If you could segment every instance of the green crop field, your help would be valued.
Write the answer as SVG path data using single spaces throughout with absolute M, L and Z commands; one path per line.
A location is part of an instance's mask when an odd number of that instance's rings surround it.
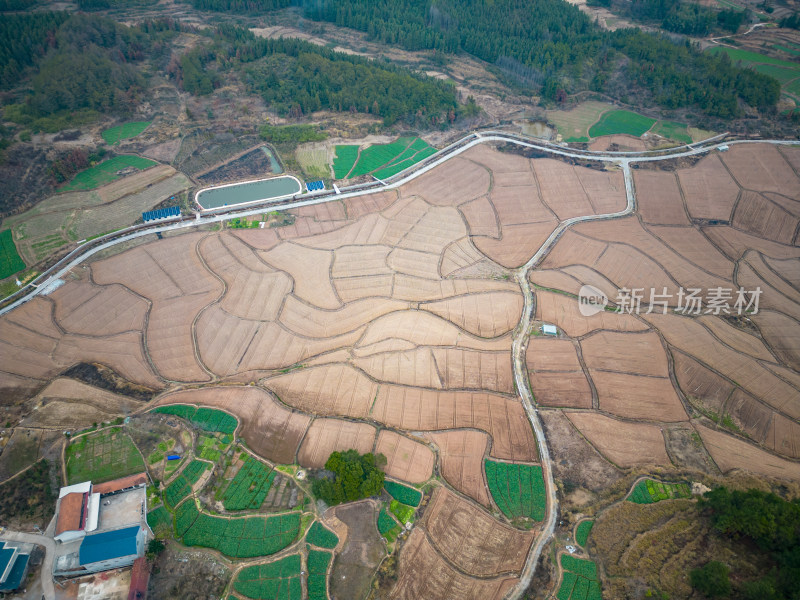
M 495 502 L 502 512 L 510 519 L 525 517 L 540 521 L 544 520 L 545 508 L 545 490 L 541 466 L 534 465 L 525 465 L 497 462 L 486 460 L 485 465 L 487 479 L 490 491 Z
M 183 471 L 182 475 L 188 479 L 192 484 L 196 483 L 209 465 L 203 461 L 194 459 L 190 462 Z
M 380 534 L 390 543 L 394 542 L 403 527 L 393 518 L 384 505 L 379 513 L 377 521 L 377 527 Z
M 593 561 L 574 557 L 567 554 L 561 554 L 561 566 L 564 571 L 561 584 L 556 595 L 557 600 L 602 600 L 602 594 L 597 575 L 597 567 Z
M 132 155 L 120 155 L 104 161 L 79 173 L 68 183 L 61 188 L 61 191 L 84 190 L 94 189 L 118 179 L 117 171 L 130 167 L 143 170 L 158 164 L 156 161 Z
M 688 483 L 677 483 L 677 484 L 657 482 L 649 479 L 645 479 L 638 482 L 631 493 L 628 497 L 629 501 L 639 504 L 648 504 L 664 500 L 678 498 L 691 498 L 691 489 Z
M 575 540 L 580 546 L 585 547 L 588 539 L 589 534 L 593 528 L 594 522 L 593 520 L 583 520 L 578 526 L 576 530 L 575 536 Z
M 173 528 L 172 517 L 168 510 L 162 505 L 147 513 L 147 521 L 148 525 L 159 539 L 170 535 Z
M 652 127 L 652 132 L 653 132 L 666 138 L 688 144 L 693 141 L 686 124 L 668 121 L 659 121 Z
M 238 424 L 238 420 L 234 417 L 220 410 L 207 408 L 197 408 L 193 406 L 185 405 L 172 405 L 170 406 L 163 406 L 152 410 L 153 413 L 168 414 L 174 415 L 187 420 L 197 427 L 206 431 L 232 434 L 235 430 Z
M 13 240 L 12 231 L 9 229 L 0 232 L 0 279 L 4 279 L 24 269 L 26 265 L 19 255 Z
M 239 572 L 233 586 L 236 592 L 255 600 L 301 600 L 303 596 L 301 580 L 301 558 L 299 554 L 293 554 L 271 563 L 246 567 Z
M 324 551 L 313 550 L 309 549 L 307 562 L 308 570 L 308 574 L 307 583 L 309 600 L 327 600 L 327 571 L 331 561 L 332 557 L 331 553 Z
M 95 483 L 111 480 L 145 471 L 145 465 L 139 452 L 127 434 L 118 426 L 113 428 L 82 436 L 71 442 L 66 450 L 65 459 L 68 483 L 73 484 L 89 480 Z
M 295 540 L 300 532 L 300 513 L 296 512 L 270 516 L 255 516 L 226 518 L 213 516 L 199 511 L 194 500 L 190 500 L 181 504 L 176 511 L 175 516 L 176 534 L 183 538 L 184 545 L 205 547 L 216 549 L 228 556 L 236 558 L 247 558 L 271 555 L 285 548 Z
M 227 449 L 231 440 L 226 441 L 221 438 L 202 435 L 198 438 L 197 447 L 197 453 L 200 458 L 208 460 L 212 462 L 217 462 L 221 456 Z M 227 433 L 222 437 L 231 438 Z
M 655 124 L 656 120 L 627 110 L 613 110 L 603 114 L 599 121 L 590 127 L 589 134 L 592 137 L 598 137 L 606 135 L 621 134 L 626 134 L 639 137 L 646 132 Z
M 388 144 L 375 144 L 361 150 L 359 155 L 357 146 L 336 146 L 336 157 L 333 164 L 336 179 L 350 178 L 368 174 L 372 174 L 379 179 L 385 179 L 421 161 L 435 153 L 436 149 L 420 138 L 402 137 Z
M 101 135 L 106 142 L 111 145 L 116 145 L 122 140 L 133 138 L 141 134 L 152 122 L 146 121 L 144 122 L 130 122 L 104 130 Z
M 315 521 L 309 530 L 306 537 L 306 542 L 321 548 L 334 549 L 340 540 L 337 535 L 317 521 Z
M 395 515 L 400 522 L 405 524 L 413 522 L 414 518 L 414 513 L 415 511 L 413 507 L 403 504 L 396 500 L 392 500 L 390 504 L 390 512 Z
M 335 148 L 335 157 L 333 163 L 334 175 L 335 179 L 344 179 L 348 174 L 354 165 L 358 157 L 359 146 L 355 145 L 337 145 Z
M 317 143 L 309 143 L 298 147 L 295 151 L 295 156 L 305 175 L 311 178 L 324 179 L 330 177 L 330 168 L 328 162 L 328 145 Z
M 600 119 L 601 115 L 614 108 L 611 104 L 594 101 L 583 102 L 569 111 L 558 110 L 546 112 L 547 119 L 555 125 L 563 140 L 567 142 L 590 142 L 588 131 L 591 126 Z
M 176 506 L 186 497 L 191 493 L 192 488 L 192 484 L 183 474 L 179 474 L 167 487 L 164 491 L 164 499 L 167 504 L 172 507 Z
M 404 504 L 415 507 L 418 507 L 422 498 L 422 493 L 415 489 L 399 483 L 388 480 L 384 480 L 384 489 L 395 499 Z
M 256 510 L 260 508 L 264 501 L 275 477 L 275 473 L 273 469 L 250 455 L 246 455 L 242 465 L 222 495 L 223 503 L 226 510 Z

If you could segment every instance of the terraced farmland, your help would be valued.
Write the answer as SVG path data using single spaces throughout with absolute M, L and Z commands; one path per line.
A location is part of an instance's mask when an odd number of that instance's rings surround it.
M 249 455 L 245 455 L 244 461 L 231 482 L 222 493 L 223 504 L 226 510 L 234 511 L 241 510 L 256 510 L 260 508 L 267 496 L 276 474 L 272 468 Z
M 545 510 L 545 492 L 541 466 L 535 465 L 525 465 L 491 461 L 486 460 L 485 465 L 486 473 L 489 489 L 495 502 L 502 512 L 510 519 L 524 517 L 539 521 L 543 521 Z
M 213 516 L 199 510 L 194 500 L 190 499 L 180 504 L 175 513 L 175 525 L 176 533 L 186 546 L 199 546 L 215 549 L 232 558 L 244 558 L 271 555 L 285 548 L 298 537 L 300 525 L 300 513 L 296 512 L 267 517 L 261 516 L 235 517 L 229 518 Z
M 677 498 L 690 498 L 692 494 L 689 484 L 685 483 L 664 483 L 648 479 L 643 479 L 636 484 L 628 497 L 629 501 L 640 504 L 648 504 L 662 500 Z
M 238 422 L 236 418 L 220 410 L 216 410 L 207 408 L 201 408 L 190 406 L 167 406 L 154 409 L 154 413 L 171 414 L 186 419 L 195 426 L 206 431 L 213 432 L 219 432 L 227 434 L 232 434 L 236 429 Z
M 255 600 L 302 600 L 301 569 L 301 558 L 299 554 L 294 554 L 273 562 L 261 565 L 256 565 L 243 568 L 238 574 L 233 587 L 237 592 Z
M 336 156 L 333 163 L 335 179 L 353 178 L 364 175 L 371 174 L 380 179 L 385 179 L 422 160 L 435 153 L 435 149 L 419 138 L 402 137 L 394 142 L 386 144 L 375 144 L 361 149 L 357 146 L 349 145 L 336 146 Z
M 121 141 L 133 138 L 141 134 L 152 122 L 147 121 L 141 122 L 130 122 L 104 130 L 101 135 L 106 142 L 111 145 L 117 145 Z
M 620 211 L 626 206 L 625 177 L 617 167 L 590 168 L 549 158 L 532 158 L 480 144 L 397 189 L 292 210 L 293 222 L 282 227 L 181 233 L 111 252 L 72 271 L 58 290 L 31 300 L 0 318 L 0 342 L 4 358 L 0 387 L 33 396 L 78 362 L 100 363 L 128 382 L 149 389 L 163 425 L 182 418 L 197 426 L 195 453 L 210 460 L 234 460 L 233 439 L 270 464 L 291 466 L 292 473 L 321 468 L 332 451 L 352 448 L 386 455 L 388 508 L 371 500 L 333 510 L 349 529 L 325 515 L 343 545 L 331 568 L 367 549 L 374 569 L 396 545 L 382 542 L 410 520 L 386 596 L 398 599 L 501 599 L 518 583 L 545 511 L 540 459 L 533 430 L 516 390 L 511 347 L 525 305 L 515 274 L 565 219 Z M 556 479 L 595 494 L 640 470 L 679 480 L 678 470 L 696 470 L 721 479 L 734 470 L 800 481 L 800 427 L 797 335 L 800 330 L 796 201 L 800 201 L 799 149 L 761 144 L 732 144 L 728 152 L 714 152 L 670 170 L 632 168 L 637 213 L 612 220 L 579 222 L 567 228 L 528 276 L 535 285 L 534 332 L 545 322 L 557 326 L 557 337 L 530 336 L 524 359 L 546 433 Z M 230 558 L 270 556 L 297 540 L 317 505 L 287 514 L 219 516 L 200 508 L 179 477 L 165 508 L 175 507 L 175 534 L 186 545 L 217 549 Z M 712 312 L 684 316 L 676 311 L 680 288 L 710 289 L 762 289 L 759 312 L 748 311 L 747 322 Z M 583 284 L 595 285 L 617 304 L 619 289 L 643 289 L 640 315 L 608 310 L 584 317 L 575 298 Z M 582 564 L 568 562 L 560 598 L 596 595 L 598 581 Z M 613 551 L 601 513 L 591 533 L 591 547 Z M 694 503 L 678 499 L 644 505 L 620 501 L 627 510 L 657 510 Z M 252 507 L 259 495 L 252 476 L 246 488 Z M 212 492 L 196 491 L 201 503 L 216 501 Z M 372 567 L 361 568 L 369 590 Z M 658 311 L 664 294 L 670 311 Z

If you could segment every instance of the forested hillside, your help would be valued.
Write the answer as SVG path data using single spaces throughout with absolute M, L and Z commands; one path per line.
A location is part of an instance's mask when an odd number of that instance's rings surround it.
M 735 33 L 745 21 L 745 11 L 733 9 L 716 10 L 692 1 L 658 0 L 587 0 L 589 6 L 601 6 L 609 9 L 615 14 L 631 18 L 637 21 L 655 25 L 672 32 L 688 35 L 703 36 L 715 31 Z
M 224 80 L 223 72 L 230 69 L 238 69 L 249 89 L 262 96 L 266 103 L 281 114 L 298 117 L 323 109 L 328 110 L 370 113 L 381 117 L 388 126 L 402 119 L 424 126 L 434 126 L 455 120 L 463 109 L 458 105 L 452 85 L 385 62 L 379 62 L 337 52 L 296 39 L 266 39 L 257 37 L 247 29 L 222 24 L 211 46 L 204 46 L 183 56 L 174 71 L 184 89 L 198 95 L 208 94 Z
M 763 108 L 774 105 L 779 97 L 779 83 L 770 77 L 737 68 L 720 57 L 707 58 L 695 47 L 635 30 L 603 31 L 576 7 L 561 0 L 496 0 L 490 3 L 479 0 L 302 0 L 306 17 L 366 32 L 370 38 L 412 50 L 437 49 L 446 52 L 465 51 L 491 63 L 515 61 L 529 70 L 526 80 L 541 85 L 545 96 L 555 97 L 560 88 L 570 93 L 590 88 L 620 98 L 635 96 L 671 108 L 697 106 L 710 115 L 726 118 L 742 115 L 738 100 Z
M 55 131 L 71 119 L 76 111 L 113 112 L 124 113 L 132 109 L 146 85 L 138 65 L 147 58 L 158 56 L 168 49 L 167 41 L 174 35 L 177 25 L 169 20 L 145 23 L 139 27 L 126 27 L 106 18 L 92 15 L 38 12 L 29 14 L 9 15 L 0 22 L 0 68 L 4 88 L 13 88 L 29 76 L 32 90 L 19 98 L 20 102 L 3 107 L 6 118 L 25 124 L 36 124 L 36 128 Z

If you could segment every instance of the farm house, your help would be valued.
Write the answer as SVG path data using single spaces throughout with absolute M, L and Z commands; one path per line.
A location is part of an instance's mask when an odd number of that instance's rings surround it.
M 90 481 L 62 488 L 56 509 L 56 541 L 60 542 L 54 564 L 54 575 L 67 577 L 83 575 L 131 565 L 135 559 L 143 555 L 149 532 L 145 519 L 146 511 L 146 475 L 140 474 L 93 486 Z

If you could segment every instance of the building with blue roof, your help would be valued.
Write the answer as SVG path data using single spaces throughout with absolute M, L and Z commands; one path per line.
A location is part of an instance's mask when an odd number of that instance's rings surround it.
M 15 547 L 7 547 L 5 542 L 0 542 L 0 592 L 8 592 L 13 591 L 20 587 L 23 581 L 27 571 L 30 556 L 26 553 L 22 553 Z
M 87 536 L 82 541 L 79 552 L 79 564 L 86 572 L 92 572 L 111 569 L 131 565 L 142 554 L 144 547 L 145 531 L 141 526 L 137 525 Z

